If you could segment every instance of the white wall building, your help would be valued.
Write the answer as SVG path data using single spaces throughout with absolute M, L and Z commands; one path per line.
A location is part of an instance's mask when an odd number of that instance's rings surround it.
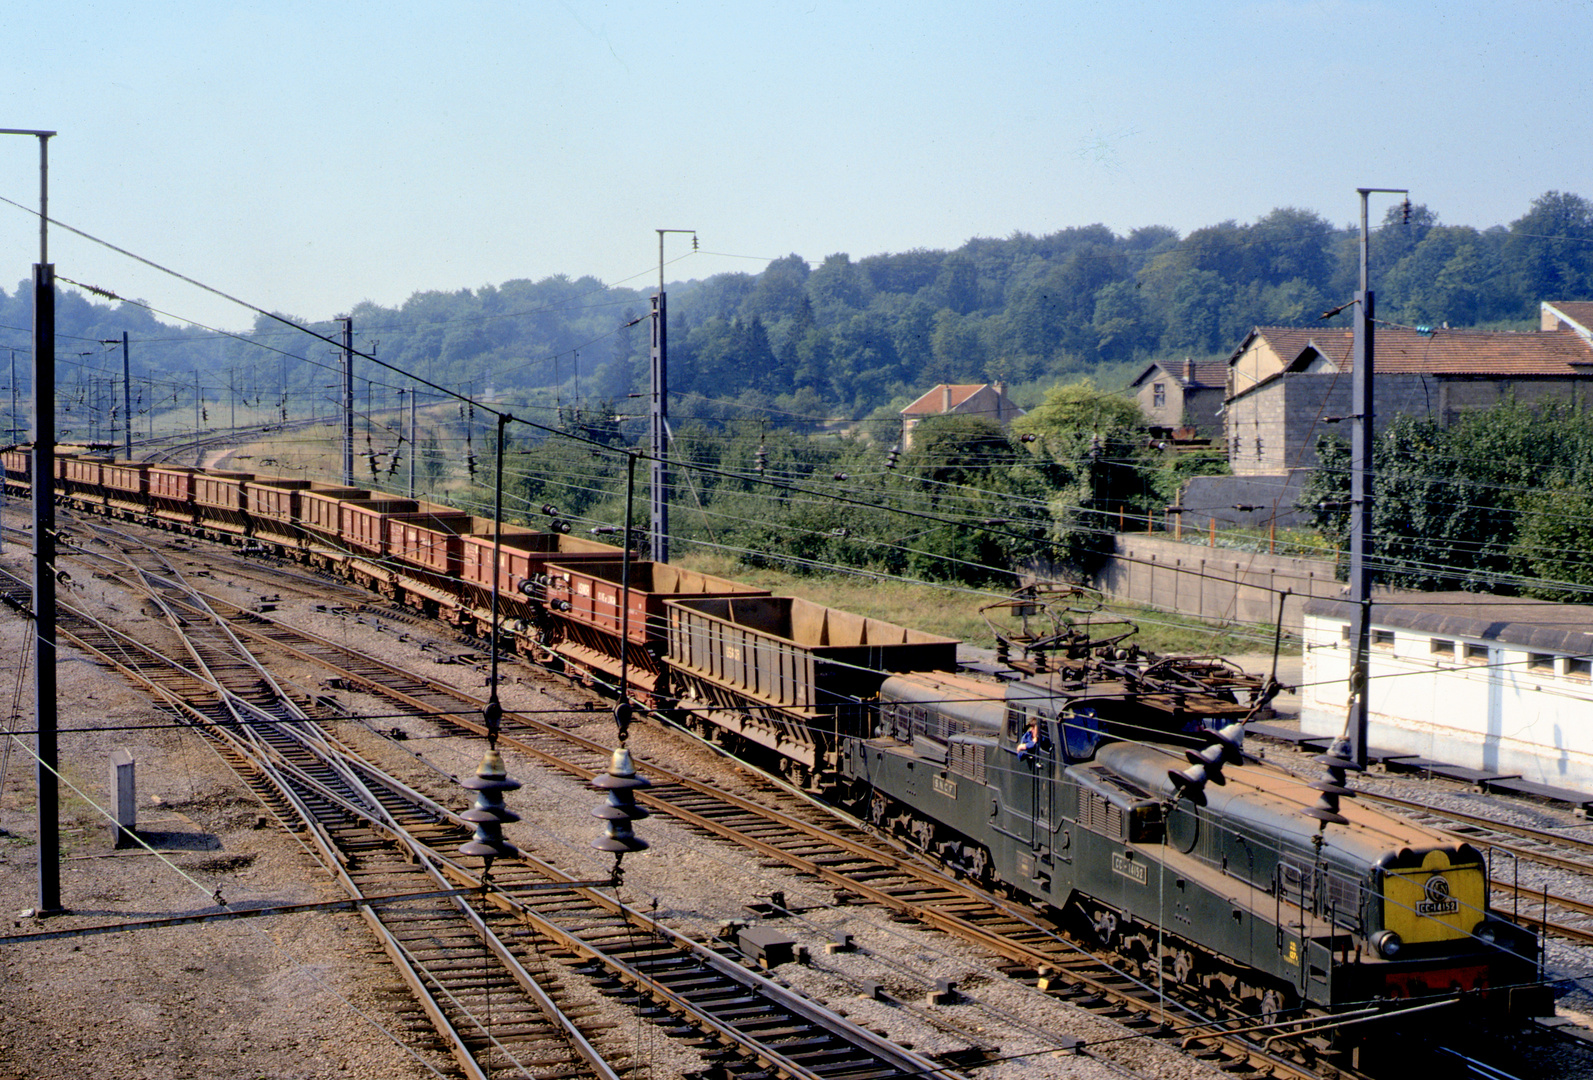
M 1468 593 L 1410 593 L 1378 596 L 1372 607 L 1369 667 L 1369 744 L 1373 747 L 1576 791 L 1593 793 L 1593 607 Z M 1301 729 L 1311 735 L 1336 736 L 1345 728 L 1350 654 L 1349 625 L 1354 605 L 1344 600 L 1314 600 L 1305 605 Z

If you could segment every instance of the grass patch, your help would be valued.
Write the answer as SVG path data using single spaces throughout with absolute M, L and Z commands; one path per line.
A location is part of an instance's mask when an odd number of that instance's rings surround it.
M 671 558 L 672 562 L 693 570 L 766 588 L 777 595 L 794 595 L 822 605 L 965 641 L 977 647 L 993 648 L 995 639 L 978 608 L 1004 598 L 997 594 L 956 586 L 880 580 L 858 575 L 801 576 L 774 569 L 755 569 L 742 566 L 731 557 L 708 553 L 691 553 Z M 1127 618 L 1140 628 L 1132 640 L 1157 655 L 1203 654 L 1228 655 L 1271 651 L 1273 637 L 1271 628 L 1246 625 L 1215 626 L 1186 616 L 1132 605 L 1107 604 L 1102 615 Z M 1299 642 L 1284 641 L 1284 652 L 1298 654 Z

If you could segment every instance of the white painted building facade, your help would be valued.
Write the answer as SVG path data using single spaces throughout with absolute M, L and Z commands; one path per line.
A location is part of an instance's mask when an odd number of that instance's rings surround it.
M 1374 747 L 1571 790 L 1593 793 L 1593 607 L 1465 593 L 1379 595 L 1372 608 L 1372 641 L 1369 659 L 1369 744 Z M 1342 600 L 1315 600 L 1305 606 L 1301 728 L 1310 735 L 1335 736 L 1345 729 L 1352 604 Z

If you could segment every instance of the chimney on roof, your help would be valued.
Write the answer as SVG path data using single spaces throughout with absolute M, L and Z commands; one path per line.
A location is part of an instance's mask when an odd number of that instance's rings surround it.
M 993 383 L 992 387 L 996 395 L 1000 398 L 1006 397 L 1007 387 L 1004 381 L 998 380 Z
M 942 413 L 950 412 L 952 405 L 952 388 L 950 384 L 942 384 L 941 388 L 942 392 Z
M 1186 357 L 1184 364 L 1184 368 L 1183 379 L 1186 384 L 1194 384 L 1194 365 L 1191 358 Z

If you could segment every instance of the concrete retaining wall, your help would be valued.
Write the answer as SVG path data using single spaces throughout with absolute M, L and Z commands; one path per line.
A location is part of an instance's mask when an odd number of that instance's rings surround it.
M 1297 635 L 1303 632 L 1303 605 L 1308 598 L 1341 598 L 1345 585 L 1336 579 L 1331 561 L 1238 552 L 1197 546 L 1156 537 L 1119 534 L 1115 552 L 1098 575 L 1095 583 L 1107 596 L 1215 621 L 1272 624 L 1277 620 L 1278 594 L 1284 590 L 1292 591 L 1284 606 L 1284 631 Z

